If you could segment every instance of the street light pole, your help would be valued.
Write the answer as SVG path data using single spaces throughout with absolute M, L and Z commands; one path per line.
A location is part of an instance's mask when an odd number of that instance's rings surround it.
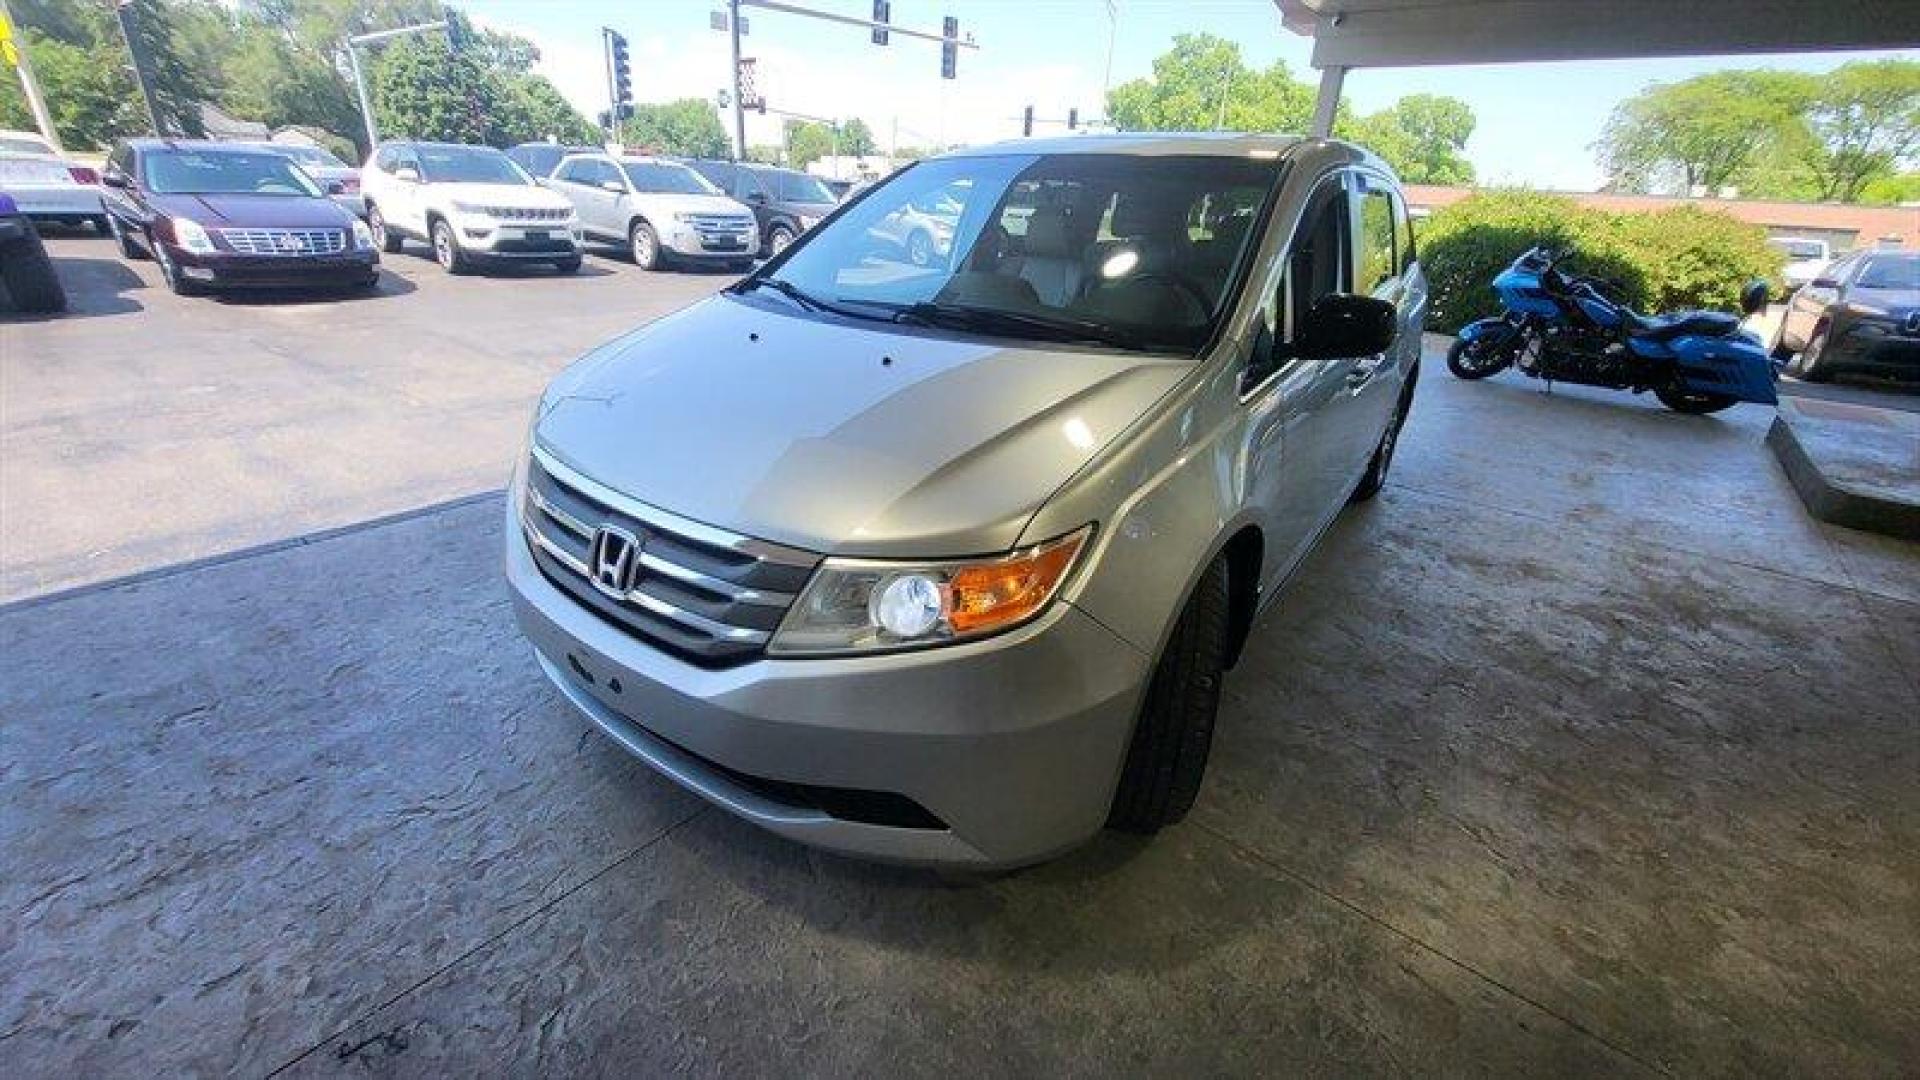
M 26 100 L 42 136 L 58 155 L 64 155 L 57 133 L 31 65 L 24 40 L 14 36 L 14 23 L 6 0 L 0 0 L 0 25 L 6 29 L 5 39 L 11 43 L 12 54 Z
M 368 153 L 378 146 L 379 138 L 376 122 L 372 109 L 357 48 L 349 38 L 346 46 L 350 61 L 350 65 L 368 142 Z
M 131 11 L 135 0 L 116 0 L 116 19 L 127 44 L 135 76 L 155 136 L 165 137 L 170 134 L 160 126 L 151 83 L 148 72 L 148 62 L 143 45 L 134 29 Z
M 741 66 L 741 53 L 740 0 L 729 0 L 729 26 L 731 42 L 732 74 L 732 98 L 735 156 L 735 160 L 744 161 L 747 155 L 747 145 L 745 133 L 745 111 L 742 99 Z

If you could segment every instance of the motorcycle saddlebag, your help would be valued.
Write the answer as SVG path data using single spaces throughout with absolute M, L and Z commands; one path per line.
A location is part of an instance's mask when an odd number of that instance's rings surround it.
M 1728 395 L 1740 401 L 1770 405 L 1777 404 L 1774 367 L 1760 343 L 1745 331 L 1726 336 L 1687 336 L 1676 339 L 1670 346 L 1676 358 L 1683 388 L 1698 392 Z

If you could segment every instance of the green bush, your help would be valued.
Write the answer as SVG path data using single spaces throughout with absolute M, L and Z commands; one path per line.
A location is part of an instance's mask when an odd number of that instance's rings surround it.
M 1568 198 L 1522 191 L 1487 191 L 1436 212 L 1419 231 L 1420 257 L 1431 287 L 1428 327 L 1447 334 L 1474 320 L 1500 313 L 1500 304 L 1490 282 L 1525 249 L 1538 244 L 1573 252 L 1566 265 L 1572 271 L 1616 280 L 1630 306 L 1647 313 L 1682 308 L 1736 308 L 1740 287 L 1756 277 L 1777 283 L 1783 256 L 1765 242 L 1765 230 L 1718 213 L 1689 206 L 1647 213 L 1616 214 L 1582 208 Z

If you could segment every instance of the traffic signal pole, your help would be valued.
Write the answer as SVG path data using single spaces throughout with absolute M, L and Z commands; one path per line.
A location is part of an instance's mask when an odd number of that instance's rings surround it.
M 422 23 L 381 31 L 377 31 L 348 37 L 345 42 L 356 92 L 362 114 L 370 152 L 379 143 L 379 135 L 357 47 L 369 45 L 399 37 L 435 31 L 447 31 L 452 46 L 458 47 L 460 43 L 454 39 L 453 21 L 449 19 Z
M 745 161 L 747 154 L 747 147 L 744 124 L 745 108 L 742 98 L 741 59 L 741 0 L 729 0 L 729 28 L 731 43 L 732 97 L 735 161 Z

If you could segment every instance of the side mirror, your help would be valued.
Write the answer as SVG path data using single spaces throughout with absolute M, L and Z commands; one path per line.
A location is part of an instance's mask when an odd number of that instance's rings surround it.
M 1766 310 L 1769 301 L 1768 288 L 1764 280 L 1755 279 L 1748 282 L 1741 290 L 1739 298 L 1741 312 L 1747 315 L 1756 315 Z
M 1398 329 L 1397 310 L 1391 303 L 1371 297 L 1352 294 L 1328 294 L 1315 301 L 1303 321 L 1294 344 L 1293 355 L 1309 359 L 1341 358 L 1369 356 L 1386 351 L 1394 342 Z
M 1840 283 L 1837 279 L 1827 276 L 1821 276 L 1813 279 L 1808 283 L 1812 287 L 1822 289 L 1837 289 Z
M 331 180 L 326 183 L 325 188 L 326 194 L 333 196 L 341 195 L 346 193 L 346 188 L 344 183 L 339 180 Z
M 606 180 L 601 182 L 600 187 L 609 192 L 617 194 L 624 194 L 627 190 L 626 186 L 616 180 Z
M 394 172 L 395 178 L 408 183 L 418 183 L 422 179 L 418 170 L 412 167 L 401 167 Z
M 118 170 L 110 169 L 103 172 L 99 181 L 105 186 L 121 189 L 127 189 L 130 185 L 128 177 Z

